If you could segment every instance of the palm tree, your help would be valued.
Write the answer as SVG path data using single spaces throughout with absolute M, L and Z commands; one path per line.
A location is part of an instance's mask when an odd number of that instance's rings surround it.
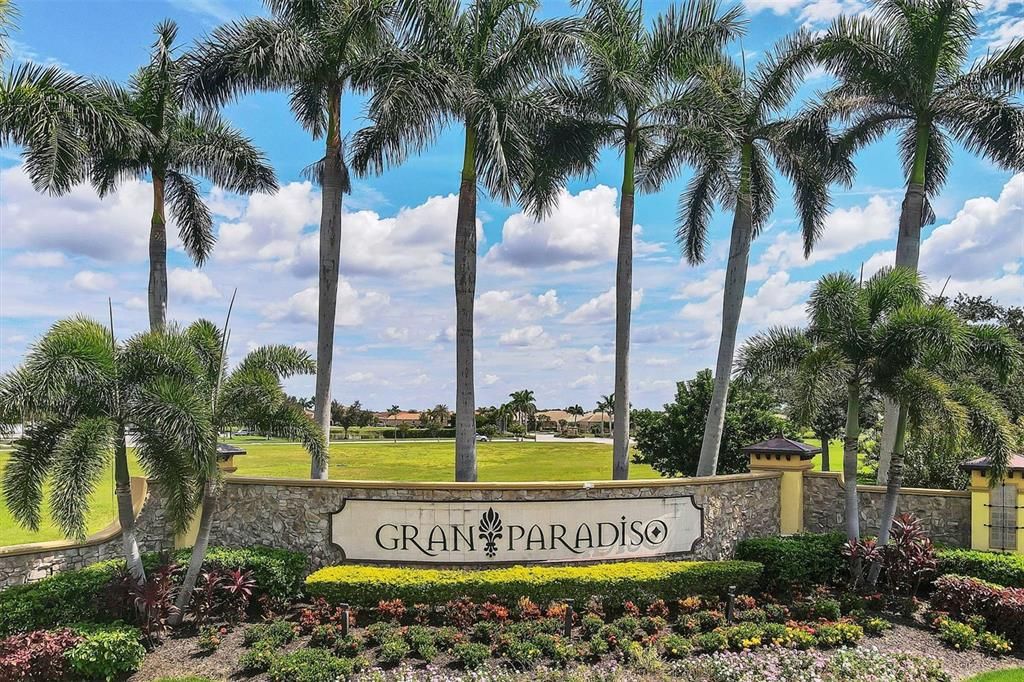
M 577 421 L 579 417 L 585 414 L 584 408 L 579 404 L 575 404 L 566 408 L 567 413 L 573 416 L 573 422 L 574 430 L 578 431 L 577 425 Z
M 602 437 L 604 437 L 605 431 L 605 414 L 614 415 L 614 405 L 615 395 L 602 395 L 600 400 L 596 403 L 596 411 L 601 414 L 601 420 L 600 424 Z
M 389 417 L 393 418 L 402 411 L 398 404 L 394 404 L 388 409 L 387 414 Z M 394 442 L 397 443 L 397 434 L 398 432 L 396 423 L 393 433 L 394 438 Z
M 847 536 L 854 540 L 860 537 L 859 508 L 856 488 L 862 395 L 868 389 L 880 390 L 887 385 L 883 368 L 895 366 L 897 358 L 896 350 L 887 345 L 885 333 L 888 324 L 905 308 L 921 305 L 924 299 L 924 286 L 917 274 L 905 268 L 881 270 L 861 285 L 850 273 L 833 273 L 821 278 L 810 296 L 807 307 L 810 324 L 808 329 L 776 327 L 751 337 L 741 350 L 738 364 L 741 377 L 753 379 L 787 375 L 794 384 L 795 411 L 802 421 L 813 416 L 817 408 L 833 391 L 843 386 L 847 396 L 847 413 L 844 442 L 843 466 L 845 485 L 845 511 Z
M 141 585 L 146 579 L 136 535 L 128 462 L 126 432 L 132 431 L 134 456 L 165 498 L 167 517 L 175 531 L 185 530 L 199 500 L 193 476 L 216 440 L 211 435 L 209 406 L 191 378 L 195 369 L 189 347 L 178 338 L 148 332 L 123 343 L 116 342 L 111 330 L 92 320 L 78 317 L 59 321 L 29 350 L 22 365 L 0 378 L 0 404 L 4 405 L 4 428 L 31 416 L 23 437 L 17 440 L 3 475 L 3 497 L 15 520 L 33 530 L 38 530 L 44 483 L 50 483 L 50 514 L 65 536 L 83 540 L 90 497 L 113 456 L 116 504 L 125 558 L 131 577 Z
M 149 280 L 148 297 L 150 326 L 154 330 L 162 329 L 166 320 L 167 296 L 167 208 L 176 223 L 186 252 L 197 265 L 202 265 L 209 256 L 215 241 L 211 212 L 203 201 L 199 184 L 193 176 L 199 175 L 234 193 L 275 192 L 277 185 L 273 172 L 262 153 L 249 140 L 213 111 L 197 112 L 186 107 L 177 85 L 181 64 L 173 55 L 177 26 L 166 20 L 156 27 L 157 38 L 150 62 L 133 76 L 127 88 L 111 84 L 101 84 L 107 94 L 147 135 L 123 144 L 101 144 L 95 146 L 90 164 L 90 179 L 101 197 L 115 190 L 122 179 L 151 175 L 153 187 L 153 205 L 149 241 Z
M 528 389 L 525 389 L 511 393 L 509 396 L 511 398 L 510 405 L 515 412 L 526 433 L 528 433 L 529 417 L 537 411 L 535 400 L 534 392 Z
M 456 481 L 477 481 L 473 317 L 477 263 L 477 186 L 481 183 L 489 194 L 507 204 L 518 198 L 529 212 L 543 216 L 557 195 L 557 186 L 533 181 L 537 162 L 534 139 L 551 107 L 535 86 L 538 80 L 557 73 L 576 51 L 573 19 L 535 20 L 536 3 L 529 0 L 474 0 L 464 5 L 456 0 L 403 0 L 400 13 L 399 34 L 402 47 L 381 62 L 367 112 L 373 124 L 355 134 L 352 164 L 359 173 L 378 172 L 428 147 L 447 124 L 457 124 L 463 131 L 463 159 L 455 233 L 456 351 Z
M 837 117 L 851 124 L 841 141 L 847 155 L 893 131 L 899 135 L 899 151 L 907 182 L 899 223 L 894 265 L 918 269 L 922 227 L 935 221 L 930 202 L 945 183 L 952 158 L 950 147 L 954 140 L 1002 168 L 1014 171 L 1024 170 L 1024 110 L 1017 96 L 1024 87 L 1024 40 L 1018 39 L 999 50 L 992 50 L 968 68 L 967 61 L 972 42 L 979 34 L 973 0 L 878 0 L 871 15 L 837 18 L 828 33 L 819 53 L 840 82 L 825 98 L 818 113 L 829 118 Z M 887 400 L 878 480 L 885 483 L 898 419 L 897 403 Z
M 222 484 L 216 461 L 216 435 L 224 425 L 235 423 L 253 424 L 266 433 L 286 431 L 298 433 L 305 449 L 314 461 L 326 460 L 328 456 L 327 441 L 318 425 L 288 399 L 280 381 L 293 375 L 316 373 L 315 364 L 307 351 L 283 345 L 262 346 L 250 351 L 231 371 L 227 371 L 227 335 L 207 320 L 199 320 L 180 333 L 189 345 L 192 354 L 199 366 L 192 379 L 204 394 L 203 399 L 212 411 L 207 442 L 196 483 L 203 496 L 197 534 L 186 573 L 176 600 L 177 613 L 174 624 L 180 621 L 191 596 L 205 557 Z
M 709 225 L 715 200 L 724 206 L 735 207 L 723 294 L 722 323 L 712 399 L 705 425 L 697 476 L 710 476 L 716 473 L 737 334 L 746 283 L 750 246 L 772 215 L 776 199 L 771 162 L 792 183 L 803 234 L 805 256 L 809 254 L 823 226 L 829 205 L 828 186 L 831 180 L 846 179 L 846 164 L 827 164 L 833 152 L 824 124 L 793 117 L 789 106 L 804 75 L 814 63 L 817 42 L 808 32 L 800 31 L 781 40 L 751 71 L 726 60 L 703 69 L 701 77 L 692 84 L 695 100 L 714 102 L 712 109 L 722 111 L 724 124 L 693 139 L 693 132 L 686 129 L 653 153 L 643 185 L 655 191 L 689 162 L 696 166 L 696 172 L 680 199 L 678 236 L 689 264 L 700 264 L 705 258 Z
M 551 89 L 567 115 L 547 138 L 550 148 L 542 154 L 568 175 L 594 170 L 601 148 L 612 145 L 622 152 L 623 162 L 616 264 L 615 395 L 620 404 L 629 404 L 629 352 L 631 316 L 635 177 L 645 172 L 655 150 L 672 132 L 681 119 L 694 113 L 696 103 L 677 87 L 704 61 L 717 58 L 723 45 L 739 33 L 742 8 L 736 7 L 719 17 L 716 0 L 691 0 L 680 12 L 673 4 L 649 26 L 645 23 L 640 0 L 591 0 L 584 18 L 583 47 L 584 60 L 579 78 L 558 78 Z M 629 411 L 624 409 L 616 417 L 613 451 L 613 479 L 628 479 Z M 712 120 L 718 113 L 704 107 L 702 114 Z
M 221 104 L 243 94 L 259 90 L 288 90 L 294 117 L 316 139 L 325 138 L 325 155 L 306 169 L 308 178 L 321 187 L 318 321 L 314 417 L 329 442 L 330 429 L 330 395 L 340 259 L 342 198 L 351 188 L 343 151 L 341 119 L 342 97 L 346 89 L 368 87 L 359 75 L 362 66 L 378 57 L 378 51 L 389 42 L 388 22 L 395 2 L 388 0 L 264 0 L 274 16 L 229 23 L 214 30 L 187 58 L 185 91 L 206 104 Z M 326 459 L 311 461 L 311 478 L 327 479 Z

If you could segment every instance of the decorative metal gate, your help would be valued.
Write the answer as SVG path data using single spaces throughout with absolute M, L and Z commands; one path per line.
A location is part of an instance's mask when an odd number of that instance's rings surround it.
M 1012 551 L 1017 549 L 1017 512 L 1018 508 L 1017 499 L 1017 489 L 1015 485 L 1003 485 L 993 487 L 990 497 L 990 549 Z

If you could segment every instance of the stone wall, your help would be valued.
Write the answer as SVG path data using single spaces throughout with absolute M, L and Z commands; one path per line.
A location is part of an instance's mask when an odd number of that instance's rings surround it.
M 275 479 L 227 478 L 211 531 L 211 544 L 233 547 L 264 545 L 305 552 L 316 566 L 342 561 L 341 550 L 330 542 L 330 517 L 348 499 L 371 499 L 440 501 L 466 499 L 485 501 L 607 499 L 686 496 L 693 495 L 695 504 L 703 509 L 705 534 L 687 558 L 720 559 L 732 557 L 737 541 L 750 537 L 779 534 L 780 475 L 777 471 L 717 477 L 628 482 L 517 484 L 463 484 L 447 483 L 401 484 Z M 115 524 L 80 544 L 64 541 L 0 548 L 0 587 L 37 580 L 60 570 L 79 568 L 98 561 L 122 556 L 121 534 Z M 139 539 L 143 552 L 173 549 L 175 540 L 164 520 L 160 495 L 142 479 L 133 479 Z
M 57 541 L 15 546 L 0 547 L 0 587 L 35 581 L 60 571 L 85 567 L 93 563 L 123 556 L 123 545 L 119 526 L 115 523 L 91 536 L 81 544 L 71 541 Z M 136 510 L 138 541 L 143 552 L 173 549 L 175 536 L 164 521 L 163 503 L 158 493 L 143 478 L 134 478 L 132 482 L 134 506 Z
M 897 499 L 897 514 L 909 512 L 921 519 L 928 534 L 935 541 L 946 545 L 969 548 L 971 544 L 971 500 L 969 491 L 936 490 L 904 488 Z M 844 483 L 839 472 L 807 472 L 804 479 L 804 524 L 806 532 L 821 532 L 845 529 Z M 862 534 L 873 535 L 878 534 L 885 493 L 884 486 L 858 485 L 860 526 Z
M 211 534 L 211 543 L 227 546 L 267 545 L 300 551 L 310 555 L 315 566 L 341 562 L 341 550 L 330 542 L 329 516 L 341 508 L 344 499 L 370 499 L 441 501 L 467 499 L 486 501 L 603 499 L 624 499 L 654 496 L 664 497 L 693 495 L 696 506 L 703 508 L 705 536 L 689 557 L 697 559 L 721 559 L 731 557 L 737 542 L 744 538 L 779 534 L 779 473 L 772 472 L 708 478 L 628 482 L 521 484 L 387 484 L 297 480 L 230 478 L 225 489 Z

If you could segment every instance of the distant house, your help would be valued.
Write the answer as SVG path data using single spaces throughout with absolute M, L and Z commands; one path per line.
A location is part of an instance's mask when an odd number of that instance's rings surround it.
M 385 412 L 375 413 L 375 417 L 378 425 L 383 426 L 396 427 L 404 424 L 411 427 L 418 426 L 421 420 L 421 413 L 413 411 L 404 411 L 393 414 L 390 414 Z
M 545 410 L 536 412 L 534 416 L 538 430 L 543 432 L 568 433 L 588 433 L 595 429 L 599 430 L 602 420 L 608 428 L 611 423 L 611 416 L 606 413 L 588 412 L 578 416 L 573 415 L 564 410 Z

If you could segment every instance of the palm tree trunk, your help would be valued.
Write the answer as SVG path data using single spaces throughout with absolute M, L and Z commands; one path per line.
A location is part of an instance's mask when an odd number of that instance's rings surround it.
M 148 293 L 148 302 L 150 327 L 154 332 L 163 329 L 166 319 L 167 297 L 167 271 L 166 258 L 167 244 L 165 214 L 164 178 L 154 172 L 153 179 L 154 202 L 149 243 L 149 257 L 150 263 Z
M 824 431 L 820 431 L 815 435 L 817 435 L 822 445 L 821 444 L 822 451 L 821 470 L 826 472 L 830 470 L 829 444 L 830 438 L 830 434 Z
M 128 466 L 125 430 L 123 422 L 118 422 L 114 457 L 115 473 L 115 496 L 125 558 L 128 571 L 138 586 L 146 583 L 146 577 L 136 533 L 135 516 L 132 501 L 131 486 Z
M 629 368 L 633 251 L 635 141 L 631 139 L 625 146 L 624 173 L 620 206 L 616 278 L 615 377 L 614 394 L 615 404 L 621 407 L 613 415 L 613 480 L 628 480 L 629 470 Z
M 474 365 L 474 304 L 477 260 L 476 211 L 475 132 L 466 124 L 464 159 L 457 215 L 455 242 L 456 346 L 456 481 L 477 481 Z
M 175 626 L 181 623 L 193 592 L 208 549 L 213 519 L 218 501 L 214 489 L 213 481 L 207 480 L 204 487 L 201 514 L 196 539 L 192 547 L 189 565 L 175 601 L 177 613 L 173 614 L 169 620 L 171 625 Z
M 859 539 L 860 535 L 859 518 L 859 502 L 857 488 L 858 451 L 860 427 L 859 419 L 860 415 L 860 387 L 859 380 L 855 378 L 848 382 L 848 395 L 847 416 L 844 443 L 843 469 L 844 475 L 846 528 L 848 539 Z
M 908 414 L 908 407 L 900 404 L 895 429 L 895 440 L 888 472 L 885 495 L 881 517 L 877 545 L 883 548 L 887 543 L 890 536 L 892 524 L 896 513 L 899 493 L 901 488 L 904 463 L 906 429 Z M 872 566 L 868 579 L 868 583 L 873 586 L 877 581 L 881 566 L 877 563 Z
M 915 152 L 914 163 L 901 209 L 895 260 L 895 266 L 918 270 L 921 240 L 921 230 L 925 213 L 924 208 L 925 203 L 926 161 L 929 144 L 929 127 L 918 122 L 916 134 L 917 147 Z M 899 414 L 899 405 L 886 397 L 883 401 L 884 407 L 884 418 L 877 476 L 877 484 L 882 485 L 886 484 L 890 467 L 890 461 L 896 441 L 896 431 Z
M 717 472 L 717 465 L 723 432 L 730 380 L 732 372 L 738 326 L 746 284 L 752 224 L 749 187 L 749 165 L 752 152 L 749 145 L 744 145 L 742 156 L 741 181 L 732 229 L 723 296 L 722 327 L 712 397 L 706 421 L 697 472 L 697 476 L 714 476 Z
M 322 181 L 322 206 L 319 249 L 319 295 L 314 419 L 321 429 L 329 449 L 331 406 L 330 392 L 333 362 L 335 323 L 340 260 L 342 199 L 343 194 L 340 119 L 340 88 L 332 87 L 329 92 L 328 107 L 328 129 Z M 328 479 L 328 465 L 325 460 L 321 465 L 314 461 L 311 464 L 311 479 Z

